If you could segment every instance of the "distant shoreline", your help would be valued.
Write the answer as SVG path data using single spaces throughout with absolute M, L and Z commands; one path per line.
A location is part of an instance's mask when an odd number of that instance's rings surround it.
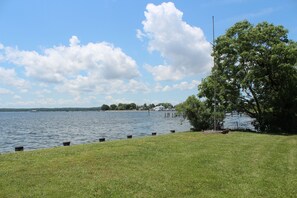
M 69 108 L 0 108 L 0 112 L 60 112 L 79 111 L 93 111 L 112 112 L 154 112 L 154 110 L 110 110 L 104 111 L 99 108 L 101 107 L 94 107 L 84 108 L 76 107 L 73 107 Z M 176 110 L 162 110 L 162 112 L 171 112 Z

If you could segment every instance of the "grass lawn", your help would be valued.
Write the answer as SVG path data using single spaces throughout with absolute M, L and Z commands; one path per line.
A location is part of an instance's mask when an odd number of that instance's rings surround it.
M 297 197 L 297 136 L 283 136 L 235 132 L 226 135 L 218 134 L 206 134 L 190 132 L 172 134 L 133 139 L 90 144 L 33 151 L 21 152 L 0 155 L 0 197 L 56 197 L 172 197 L 270 197 Z

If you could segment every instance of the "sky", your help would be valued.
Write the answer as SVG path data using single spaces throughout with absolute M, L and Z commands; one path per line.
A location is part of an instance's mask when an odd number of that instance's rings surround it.
M 0 108 L 30 108 L 53 107 L 95 107 L 103 104 L 134 103 L 139 104 L 168 102 L 175 104 L 185 101 L 188 96 L 198 93 L 197 87 L 203 78 L 210 74 L 212 63 L 212 15 L 215 19 L 215 37 L 222 35 L 235 23 L 246 19 L 253 24 L 266 21 L 275 25 L 283 25 L 289 32 L 289 39 L 297 41 L 297 0 L 178 0 L 174 1 L 142 0 L 63 0 L 28 0 L 24 1 L 14 0 L 0 0 Z

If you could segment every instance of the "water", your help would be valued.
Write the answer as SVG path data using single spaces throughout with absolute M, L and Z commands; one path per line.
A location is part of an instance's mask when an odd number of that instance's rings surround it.
M 30 150 L 60 146 L 66 141 L 71 141 L 71 144 L 82 144 L 94 142 L 98 142 L 99 138 L 105 138 L 107 141 L 119 139 L 126 139 L 128 135 L 133 135 L 133 137 L 150 136 L 152 132 L 157 132 L 157 134 L 164 134 L 169 133 L 173 129 L 177 131 L 189 131 L 191 127 L 189 122 L 180 117 L 173 117 L 165 118 L 165 112 L 138 112 L 104 112 L 88 111 L 86 112 L 0 112 L 0 153 L 13 152 L 15 147 L 20 146 L 24 146 L 25 150 Z M 236 114 L 228 114 L 224 121 L 224 128 L 234 129 L 238 128 L 255 130 L 251 124 L 252 119 L 247 116 Z
M 177 131 L 188 131 L 191 127 L 188 121 L 185 120 L 181 117 L 173 117 L 165 118 L 165 112 L 134 112 L 102 112 L 90 111 L 86 112 L 4 112 L 0 112 L 0 153 L 12 152 L 16 146 L 24 146 L 25 150 L 30 150 L 60 146 L 66 141 L 71 141 L 71 144 L 82 144 L 94 142 L 98 142 L 98 139 L 104 137 L 106 141 L 120 139 L 126 139 L 128 135 L 133 135 L 133 137 L 148 136 L 153 132 L 157 132 L 157 134 L 164 134 L 169 133 L 173 129 Z
M 226 114 L 226 116 L 224 120 L 224 124 L 223 127 L 227 129 L 238 129 L 249 130 L 256 131 L 253 125 L 251 124 L 254 119 L 244 114 L 236 113 L 237 112 L 233 113 Z

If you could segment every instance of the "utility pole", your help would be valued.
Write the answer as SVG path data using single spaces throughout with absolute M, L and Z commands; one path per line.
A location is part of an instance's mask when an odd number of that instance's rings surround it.
M 212 21 L 213 37 L 213 44 L 212 42 L 213 50 L 213 64 L 214 76 L 215 80 L 214 78 L 214 84 L 216 81 L 216 77 L 215 73 L 216 75 L 215 66 L 215 56 L 214 52 L 215 48 L 215 38 L 214 23 L 214 16 L 212 16 Z M 214 131 L 216 131 L 216 114 L 215 116 L 216 112 L 216 85 L 214 85 L 214 95 L 213 99 L 214 103 L 214 113 L 213 111 L 214 115 L 213 115 L 214 117 Z

